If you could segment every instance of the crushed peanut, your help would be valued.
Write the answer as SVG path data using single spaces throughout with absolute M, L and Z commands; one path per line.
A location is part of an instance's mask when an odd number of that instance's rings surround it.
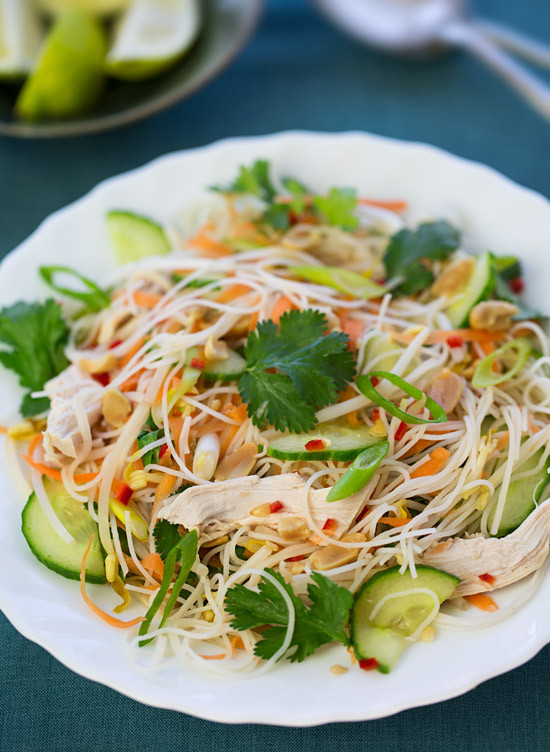
M 114 428 L 120 428 L 125 422 L 131 411 L 131 404 L 127 397 L 117 389 L 109 388 L 103 392 L 102 399 L 102 413 L 104 418 L 109 425 Z
M 379 418 L 374 422 L 373 426 L 369 429 L 369 433 L 373 436 L 382 438 L 387 436 L 385 425 L 384 427 L 383 421 Z
M 484 301 L 476 305 L 471 311 L 469 317 L 469 323 L 472 328 L 477 330 L 502 331 L 510 329 L 512 322 L 512 317 L 519 312 L 517 306 L 504 301 Z
M 444 296 L 450 298 L 458 294 L 468 281 L 472 275 L 475 265 L 475 260 L 471 257 L 458 259 L 448 265 L 439 276 L 432 286 L 431 290 L 434 295 L 439 296 Z
M 108 352 L 97 358 L 85 358 L 80 360 L 79 365 L 83 370 L 92 375 L 109 372 L 116 367 L 118 361 L 115 355 L 111 352 Z
M 204 348 L 204 354 L 206 359 L 211 361 L 224 360 L 228 359 L 229 355 L 229 349 L 226 343 L 222 340 L 217 339 L 214 335 L 210 335 L 207 339 Z
M 311 533 L 311 532 L 306 523 L 303 519 L 295 517 L 281 517 L 278 522 L 277 529 L 279 534 L 283 540 L 290 541 L 303 541 L 307 540 Z
M 331 544 L 310 555 L 310 561 L 312 569 L 320 571 L 336 568 L 355 561 L 358 557 L 359 553 L 359 548 L 344 548 Z
M 333 664 L 335 665 L 331 666 L 330 670 L 332 674 L 339 675 L 347 673 L 349 669 L 339 664 Z
M 421 640 L 424 642 L 430 642 L 434 640 L 436 635 L 434 628 L 431 626 L 427 626 L 423 631 L 421 636 Z

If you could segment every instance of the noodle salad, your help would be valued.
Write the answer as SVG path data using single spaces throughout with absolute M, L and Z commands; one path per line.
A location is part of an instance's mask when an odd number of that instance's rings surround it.
M 79 581 L 83 602 L 111 627 L 126 629 L 137 652 L 151 642 L 155 666 L 175 657 L 223 675 L 266 670 L 282 658 L 300 662 L 328 643 L 342 643 L 349 652 L 348 666 L 333 665 L 334 674 L 353 668 L 390 672 L 409 643 L 434 639 L 437 629 L 478 628 L 508 615 L 488 593 L 529 576 L 513 609 L 533 594 L 543 573 L 550 532 L 550 501 L 546 501 L 550 455 L 550 351 L 541 316 L 524 302 L 520 263 L 516 257 L 469 252 L 459 230 L 443 219 L 406 226 L 407 203 L 359 197 L 354 189 L 334 188 L 322 196 L 293 177 L 274 182 L 266 160 L 242 167 L 232 184 L 212 188 L 164 228 L 152 219 L 121 210 L 110 211 L 105 221 L 119 266 L 98 284 L 67 267 L 41 266 L 41 279 L 60 296 L 35 303 L 19 302 L 0 311 L 0 363 L 17 374 L 25 393 L 20 410 L 24 420 L 3 428 L 12 467 L 27 501 L 22 514 L 22 532 L 36 558 L 53 571 Z M 112 609 L 101 608 L 86 589 L 86 582 L 113 588 Z M 466 621 L 461 612 L 471 606 L 487 613 Z

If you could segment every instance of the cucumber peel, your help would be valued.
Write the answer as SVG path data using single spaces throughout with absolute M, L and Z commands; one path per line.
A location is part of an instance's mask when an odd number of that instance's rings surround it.
M 112 210 L 107 213 L 107 228 L 110 240 L 118 260 L 122 264 L 137 261 L 149 255 L 164 255 L 170 253 L 171 245 L 161 225 L 150 218 L 127 211 L 119 210 Z

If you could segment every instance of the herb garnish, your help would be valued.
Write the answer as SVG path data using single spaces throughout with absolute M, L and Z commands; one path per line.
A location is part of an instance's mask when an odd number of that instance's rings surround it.
M 289 649 L 294 651 L 288 655 L 291 662 L 301 662 L 321 646 L 331 642 L 340 642 L 347 645 L 349 640 L 344 628 L 354 598 L 348 590 L 317 572 L 311 574 L 313 582 L 308 585 L 308 596 L 312 603 L 308 608 L 294 592 L 291 585 L 285 582 L 281 574 L 271 569 L 264 570 L 278 581 L 291 598 L 295 611 L 295 625 Z M 225 599 L 225 608 L 233 616 L 231 627 L 238 630 L 254 629 L 268 625 L 254 649 L 255 655 L 265 659 L 271 658 L 282 646 L 288 628 L 288 609 L 282 594 L 270 580 L 262 578 L 257 593 L 238 583 L 228 590 Z
M 326 316 L 315 309 L 288 311 L 281 318 L 278 326 L 270 320 L 260 322 L 255 331 L 249 335 L 245 350 L 247 369 L 238 384 L 240 395 L 247 405 L 248 415 L 256 426 L 262 427 L 267 423 L 272 425 L 278 430 L 288 430 L 299 433 L 312 429 L 316 423 L 315 409 L 335 403 L 338 391 L 344 389 L 354 376 L 355 364 L 352 353 L 347 349 L 348 337 L 340 331 L 327 334 L 328 324 Z

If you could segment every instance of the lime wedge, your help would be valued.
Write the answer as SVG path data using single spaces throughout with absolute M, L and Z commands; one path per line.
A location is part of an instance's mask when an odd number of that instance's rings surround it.
M 38 6 L 44 11 L 52 15 L 55 15 L 66 10 L 75 9 L 95 15 L 102 16 L 108 16 L 122 11 L 129 4 L 130 0 L 35 0 Z
M 43 30 L 31 0 L 0 0 L 0 80 L 7 81 L 16 81 L 25 77 L 31 70 L 37 57 L 43 36 Z
M 199 32 L 201 19 L 198 0 L 136 0 L 116 24 L 113 43 L 106 60 L 106 70 L 111 76 L 125 80 L 138 80 L 153 77 L 168 68 L 186 53 L 194 42 Z
M 101 92 L 104 80 L 103 66 L 107 43 L 103 29 L 100 23 L 91 17 L 78 11 L 68 11 L 56 19 L 49 32 L 43 45 L 35 68 L 25 83 L 16 102 L 15 110 L 23 119 L 35 121 L 50 118 L 61 118 L 79 114 L 94 104 Z

